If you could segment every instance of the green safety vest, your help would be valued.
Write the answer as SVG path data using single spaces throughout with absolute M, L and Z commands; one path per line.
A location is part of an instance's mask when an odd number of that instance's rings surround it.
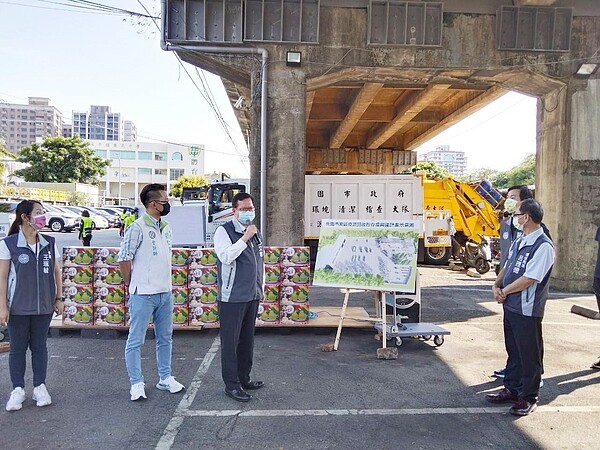
M 93 227 L 93 222 L 91 218 L 89 217 L 82 217 L 81 226 L 81 237 L 85 238 L 91 235 Z
M 127 228 L 136 220 L 134 215 L 130 214 L 132 215 L 127 216 L 124 221 L 124 226 L 125 230 Z

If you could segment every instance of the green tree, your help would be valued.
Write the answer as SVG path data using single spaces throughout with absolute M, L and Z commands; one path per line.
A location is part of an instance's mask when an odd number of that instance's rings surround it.
M 496 179 L 500 173 L 498 170 L 487 168 L 479 168 L 468 174 L 464 177 L 464 181 L 468 181 L 470 182 L 475 181 L 488 180 L 495 184 Z
M 67 197 L 67 200 L 70 205 L 78 206 L 79 205 L 86 205 L 89 203 L 89 199 L 87 194 L 80 192 L 70 192 Z
M 180 198 L 182 194 L 184 187 L 191 187 L 189 188 L 197 187 L 206 186 L 209 182 L 202 176 L 191 175 L 193 176 L 183 176 L 179 178 L 176 182 L 171 185 L 171 190 L 169 194 L 170 196 Z
M 436 178 L 436 179 L 452 177 L 452 175 L 449 171 L 442 167 L 431 161 L 421 161 L 411 168 L 411 170 L 421 172 L 425 172 L 429 178 Z
M 531 185 L 535 184 L 536 160 L 535 154 L 531 154 L 526 156 L 522 163 L 505 172 L 500 172 L 494 181 L 495 186 L 500 189 L 516 185 Z
M 30 164 L 29 166 L 16 172 L 16 175 L 21 176 L 27 181 L 34 182 L 56 182 L 71 183 L 75 182 L 93 184 L 98 184 L 100 177 L 105 175 L 106 168 L 110 165 L 110 161 L 96 156 L 94 150 L 77 135 L 71 138 L 57 137 L 46 137 L 41 145 L 35 143 L 21 149 L 19 161 Z

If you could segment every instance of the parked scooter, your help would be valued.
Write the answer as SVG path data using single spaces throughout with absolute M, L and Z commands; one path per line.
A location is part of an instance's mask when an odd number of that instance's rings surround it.
M 472 241 L 467 241 L 464 247 L 461 258 L 464 266 L 466 268 L 472 267 L 476 269 L 478 273 L 483 274 L 487 273 L 491 269 L 492 259 L 490 244 L 487 238 L 480 235 L 481 239 L 480 245 Z
M 492 267 L 496 275 L 498 275 L 501 269 L 500 264 L 501 259 L 500 242 L 499 238 L 493 236 L 490 240 L 490 246 L 492 258 Z

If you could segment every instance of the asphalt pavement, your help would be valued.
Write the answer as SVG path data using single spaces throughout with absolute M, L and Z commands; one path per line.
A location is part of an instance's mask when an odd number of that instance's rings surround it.
M 376 351 L 381 344 L 372 329 L 344 329 L 338 352 L 322 353 L 320 345 L 334 341 L 334 329 L 257 329 L 253 378 L 265 381 L 266 387 L 253 393 L 254 399 L 245 405 L 226 398 L 220 376 L 218 331 L 175 331 L 173 353 L 173 374 L 188 388 L 185 394 L 172 394 L 155 389 L 157 380 L 153 339 L 147 340 L 143 350 L 143 370 L 146 377 L 148 400 L 140 402 L 129 402 L 128 382 L 123 355 L 126 335 L 108 339 L 101 333 L 92 338 L 83 338 L 76 332 L 49 338 L 49 366 L 47 384 L 54 404 L 39 409 L 31 399 L 31 375 L 28 370 L 26 385 L 28 398 L 20 412 L 0 411 L 0 446 L 4 448 L 117 449 L 391 449 L 465 449 L 598 448 L 596 435 L 600 412 L 600 372 L 588 368 L 598 357 L 600 322 L 569 313 L 573 303 L 595 308 L 593 295 L 552 292 L 544 321 L 545 363 L 544 385 L 540 393 L 540 408 L 528 417 L 518 418 L 507 413 L 509 406 L 495 406 L 484 401 L 485 393 L 502 387 L 499 381 L 489 377 L 493 370 L 501 368 L 505 362 L 501 309 L 491 296 L 492 273 L 477 279 L 444 268 L 422 267 L 422 321 L 440 324 L 452 333 L 439 348 L 421 339 L 404 339 L 397 360 L 377 360 Z M 321 306 L 341 306 L 343 296 L 338 289 L 312 287 L 310 303 Z M 0 401 L 7 401 L 11 388 L 8 371 L 8 354 L 0 354 Z M 91 245 L 116 246 L 120 239 L 116 230 L 96 231 Z M 357 293 L 350 296 L 350 306 L 361 306 L 373 313 L 372 293 Z M 78 244 L 76 233 L 58 235 L 59 246 Z

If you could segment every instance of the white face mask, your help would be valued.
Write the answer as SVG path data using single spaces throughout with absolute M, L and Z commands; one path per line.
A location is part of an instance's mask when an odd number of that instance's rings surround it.
M 521 231 L 523 231 L 523 225 L 521 225 L 518 221 L 518 217 L 513 216 L 512 221 L 513 226 L 518 230 Z
M 504 208 L 507 213 L 512 214 L 516 211 L 516 207 L 518 202 L 514 199 L 510 198 L 505 199 Z

